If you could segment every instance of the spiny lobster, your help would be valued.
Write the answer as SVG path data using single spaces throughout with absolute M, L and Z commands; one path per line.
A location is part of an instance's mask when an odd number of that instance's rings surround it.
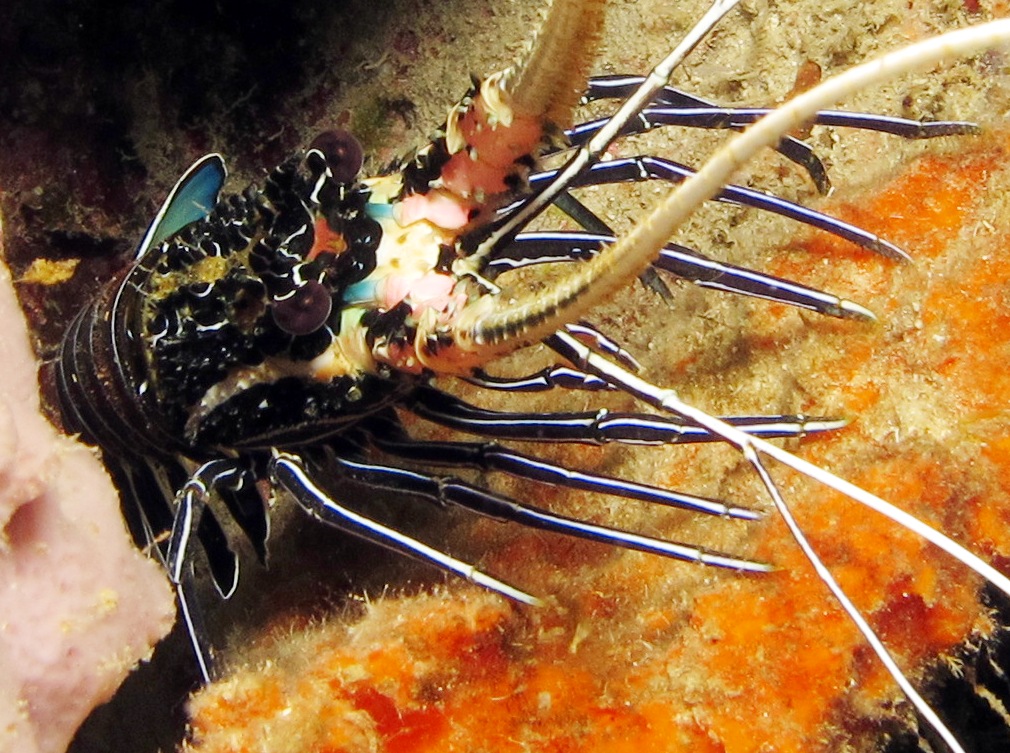
M 859 304 L 799 284 L 720 262 L 667 241 L 673 230 L 699 203 L 715 197 L 792 217 L 894 258 L 903 251 L 866 231 L 783 200 L 725 183 L 746 158 L 765 146 L 776 148 L 824 184 L 823 166 L 806 146 L 784 134 L 805 121 L 868 128 L 910 138 L 970 133 L 974 126 L 818 111 L 857 87 L 949 54 L 964 54 L 1010 38 L 1006 22 L 971 29 L 917 46 L 830 81 L 774 112 L 721 108 L 667 87 L 670 73 L 735 4 L 720 0 L 649 77 L 593 77 L 582 92 L 602 18 L 603 3 L 554 0 L 542 30 L 521 63 L 475 83 L 431 142 L 383 176 L 361 177 L 362 150 L 347 132 L 327 132 L 270 173 L 262 187 L 219 198 L 226 171 L 218 154 L 201 159 L 178 182 L 138 248 L 135 263 L 112 281 L 72 323 L 56 366 L 65 426 L 101 446 L 126 497 L 134 499 L 129 521 L 138 540 L 155 547 L 175 583 L 205 677 L 214 672 L 190 593 L 190 537 L 199 537 L 219 591 L 228 596 L 237 584 L 238 565 L 218 516 L 231 516 L 264 559 L 270 521 L 256 482 L 267 478 L 320 521 L 458 574 L 520 602 L 538 604 L 537 598 L 370 517 L 366 509 L 337 500 L 341 484 L 384 489 L 543 529 L 699 563 L 760 573 L 767 564 L 550 513 L 457 478 L 418 468 L 471 468 L 746 520 L 758 513 L 715 500 L 565 467 L 489 442 L 440 442 L 411 439 L 396 411 L 403 409 L 440 425 L 494 440 L 642 444 L 720 441 L 736 446 L 753 467 L 806 555 L 922 715 L 955 751 L 962 748 L 911 685 L 805 539 L 763 463 L 768 456 L 898 521 L 936 544 L 1010 594 L 1010 580 L 949 539 L 883 501 L 764 440 L 841 428 L 843 421 L 797 415 L 715 418 L 635 374 L 634 358 L 580 318 L 637 275 L 665 293 L 658 269 L 710 287 L 764 298 L 839 318 L 868 319 L 873 315 Z M 559 412 L 550 414 L 494 411 L 472 405 L 433 385 L 433 376 L 459 376 L 489 390 L 619 390 L 640 399 L 653 413 Z M 606 147 L 620 135 L 675 124 L 738 129 L 760 119 L 697 172 L 656 156 L 603 160 Z M 567 191 L 581 186 L 647 178 L 684 183 L 621 238 Z M 492 360 L 540 341 L 567 362 L 524 377 L 494 377 L 483 370 Z M 579 262 L 545 293 L 499 288 L 498 277 L 519 267 Z M 568 127 L 578 101 L 625 99 L 615 115 Z M 585 231 L 529 231 L 528 224 L 550 205 L 571 215 Z M 562 168 L 544 168 L 546 157 L 573 151 Z

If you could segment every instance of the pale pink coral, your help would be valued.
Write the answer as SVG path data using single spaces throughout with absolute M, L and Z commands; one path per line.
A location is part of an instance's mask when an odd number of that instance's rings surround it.
M 107 700 L 136 663 L 150 654 L 151 648 L 171 627 L 174 614 L 172 595 L 163 573 L 131 544 L 120 515 L 118 494 L 93 451 L 56 431 L 40 413 L 35 361 L 7 267 L 0 263 L 0 425 L 0 753 L 56 753 L 65 750 L 78 726 L 93 707 Z

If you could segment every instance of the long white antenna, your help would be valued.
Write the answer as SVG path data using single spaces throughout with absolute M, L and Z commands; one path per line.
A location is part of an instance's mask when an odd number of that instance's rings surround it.
M 827 587 L 920 715 L 937 733 L 954 753 L 966 753 L 957 739 L 911 683 L 875 632 L 821 560 L 796 521 L 760 457 L 762 453 L 884 515 L 934 544 L 1010 595 L 1010 579 L 945 535 L 899 508 L 821 468 L 761 439 L 748 435 L 727 423 L 683 402 L 672 389 L 657 387 L 595 353 L 567 334 L 559 333 L 549 341 L 556 350 L 567 358 L 576 359 L 584 368 L 661 410 L 687 418 L 736 446 L 754 468 L 794 538 L 820 579 Z

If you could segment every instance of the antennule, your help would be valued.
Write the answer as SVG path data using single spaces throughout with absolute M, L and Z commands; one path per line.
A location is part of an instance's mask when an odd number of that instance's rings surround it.
M 540 27 L 515 64 L 480 81 L 475 90 L 448 111 L 444 132 L 445 147 L 451 157 L 439 170 L 439 178 L 431 187 L 449 193 L 450 200 L 459 203 L 465 215 L 476 209 L 488 209 L 495 204 L 492 197 L 508 194 L 509 188 L 525 180 L 530 165 L 552 144 L 561 139 L 563 129 L 570 125 L 588 69 L 595 57 L 603 23 L 603 0 L 551 0 L 546 7 Z
M 513 107 L 520 112 L 541 115 L 549 122 L 562 127 L 570 125 L 572 113 L 582 93 L 583 83 L 588 79 L 589 69 L 595 58 L 602 30 L 605 0 L 550 0 L 544 11 L 544 21 L 516 63 L 501 73 L 501 87 L 511 96 Z

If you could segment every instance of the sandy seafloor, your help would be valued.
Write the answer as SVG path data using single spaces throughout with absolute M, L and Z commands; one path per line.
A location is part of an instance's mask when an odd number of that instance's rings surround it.
M 494 480 L 495 487 L 556 510 L 773 562 L 782 569 L 759 578 L 700 568 L 438 512 L 422 514 L 417 532 L 550 601 L 544 610 L 521 609 L 383 553 L 297 523 L 277 526 L 271 573 L 249 566 L 241 594 L 217 614 L 231 667 L 261 667 L 203 701 L 206 750 L 670 750 L 717 751 L 916 750 L 907 705 L 800 557 L 777 520 L 744 524 Z M 988 128 L 984 136 L 913 144 L 884 135 L 815 128 L 808 139 L 828 166 L 836 191 L 823 201 L 800 170 L 773 154 L 761 159 L 744 179 L 851 219 L 900 243 L 918 262 L 901 266 L 758 212 L 723 207 L 699 213 L 677 238 L 713 255 L 822 286 L 872 308 L 880 323 L 841 322 L 679 285 L 671 306 L 636 285 L 592 318 L 639 357 L 650 380 L 676 386 L 688 401 L 717 413 L 800 412 L 851 417 L 848 430 L 796 444 L 801 453 L 927 518 L 1007 571 L 1010 560 L 1010 448 L 1007 444 L 1007 212 L 1004 205 L 1007 97 L 1006 52 L 994 52 L 853 96 L 845 107 L 913 117 L 975 119 Z M 15 43 L 0 118 L 0 198 L 15 277 L 25 274 L 33 258 L 83 259 L 73 280 L 56 287 L 26 281 L 19 288 L 44 358 L 87 291 L 125 257 L 177 173 L 206 150 L 226 155 L 236 189 L 334 122 L 359 133 L 376 169 L 421 140 L 476 73 L 507 65 L 533 26 L 537 2 L 350 2 L 325 11 L 304 2 L 289 7 L 299 21 L 272 21 L 270 4 L 221 4 L 190 21 L 173 3 L 158 4 L 149 19 L 125 13 L 114 23 L 96 9 L 66 20 L 44 5 L 17 9 L 7 32 Z M 845 587 L 973 751 L 996 750 L 1009 739 L 991 660 L 962 648 L 999 629 L 978 604 L 977 579 L 888 522 L 782 473 L 780 487 Z M 937 31 L 1007 14 L 1004 3 L 878 2 L 744 2 L 676 74 L 675 84 L 724 104 L 780 103 L 816 67 L 823 76 Z M 537 449 L 564 462 L 770 509 L 751 471 L 727 448 L 583 448 Z M 185 645 L 176 640 L 79 736 L 74 751 L 165 749 L 180 728 Z M 701 13 L 701 2 L 614 2 L 598 72 L 645 72 Z M 617 150 L 654 152 L 696 165 L 724 135 L 671 129 Z M 627 226 L 665 187 L 595 191 L 586 197 L 617 227 Z M 460 390 L 488 407 L 590 408 L 603 402 L 592 393 L 519 399 Z M 212 731 L 246 724 L 249 747 L 214 747 Z M 502 367 L 524 371 L 547 361 L 534 351 Z M 969 694 L 979 678 L 992 682 L 981 713 Z M 277 641 L 308 625 L 309 636 Z M 265 80 L 248 76 L 253 59 Z

